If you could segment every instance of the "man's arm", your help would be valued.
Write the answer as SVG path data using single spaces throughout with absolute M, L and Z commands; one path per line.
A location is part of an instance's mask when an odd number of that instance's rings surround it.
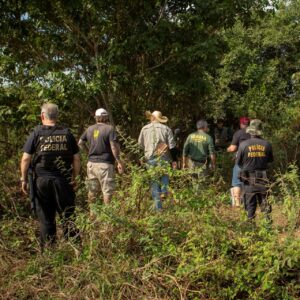
M 139 136 L 138 141 L 139 146 L 140 146 L 143 150 L 145 146 L 144 143 L 144 138 L 143 129 L 142 129 Z
M 212 169 L 214 170 L 216 165 L 216 157 L 215 153 L 212 153 L 210 156 Z
M 119 173 L 122 174 L 124 171 L 124 163 L 121 161 L 120 156 L 120 147 L 118 143 L 114 141 L 110 141 L 110 144 L 112 152 L 114 157 L 117 162 L 117 165 Z
M 214 144 L 212 137 L 211 139 L 210 137 L 209 142 L 209 153 L 211 161 L 211 167 L 214 171 L 216 164 L 216 158 Z
M 79 148 L 84 151 L 86 152 L 90 151 L 89 150 L 85 141 L 81 139 L 80 139 L 78 143 Z
M 172 159 L 172 167 L 173 169 L 177 169 L 177 158 L 178 152 L 176 146 L 176 144 L 172 130 L 169 127 L 167 133 L 168 145 Z
M 183 156 L 182 161 L 183 165 L 182 166 L 183 169 L 187 168 L 188 164 L 188 157 L 187 156 Z
M 28 178 L 28 170 L 31 160 L 32 155 L 28 154 L 29 153 L 24 152 L 22 157 L 20 166 L 21 172 L 21 180 L 20 178 L 22 185 L 22 189 L 23 193 L 27 195 L 28 193 L 28 188 L 27 184 Z
M 72 164 L 73 168 L 73 172 L 72 176 L 73 182 L 74 182 L 76 178 L 79 174 L 80 170 L 80 157 L 78 152 L 77 154 L 73 155 L 73 162 Z
M 189 136 L 185 142 L 183 149 L 183 166 L 181 167 L 186 168 L 187 168 L 188 164 L 188 160 L 189 148 Z
M 236 145 L 232 145 L 232 144 L 227 148 L 227 152 L 233 152 L 237 151 L 237 146 Z
M 238 131 L 234 133 L 231 144 L 230 145 L 227 149 L 227 152 L 236 152 L 238 149 L 238 134 L 239 131 Z

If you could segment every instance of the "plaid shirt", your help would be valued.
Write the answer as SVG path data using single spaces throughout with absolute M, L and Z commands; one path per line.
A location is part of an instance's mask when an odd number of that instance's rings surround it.
M 148 159 L 152 157 L 153 156 L 156 149 L 158 143 L 164 143 L 168 145 L 169 149 L 171 149 L 175 148 L 176 144 L 172 131 L 169 127 L 165 125 L 158 122 L 152 122 L 143 127 L 140 133 L 138 141 L 139 145 L 144 149 L 146 159 Z M 170 161 L 171 159 L 169 155 L 166 156 L 165 159 Z

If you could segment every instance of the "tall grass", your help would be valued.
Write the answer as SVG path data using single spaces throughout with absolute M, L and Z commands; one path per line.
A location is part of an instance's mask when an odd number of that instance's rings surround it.
M 255 224 L 247 222 L 244 211 L 230 208 L 229 197 L 219 172 L 203 183 L 199 193 L 195 195 L 192 189 L 192 176 L 186 171 L 178 171 L 168 170 L 171 180 L 172 199 L 164 201 L 164 210 L 161 214 L 154 211 L 149 191 L 150 176 L 158 176 L 162 170 L 158 168 L 150 171 L 135 164 L 129 164 L 125 175 L 118 178 L 118 190 L 111 205 L 103 206 L 100 199 L 93 208 L 97 218 L 90 219 L 86 202 L 86 191 L 83 182 L 79 185 L 76 225 L 80 229 L 82 240 L 81 246 L 74 241 L 64 241 L 60 230 L 56 247 L 40 255 L 37 240 L 37 221 L 28 214 L 29 207 L 13 183 L 16 176 L 13 171 L 14 163 L 8 162 L 5 169 L 7 175 L 1 184 L 1 202 L 2 212 L 0 224 L 1 228 L 0 253 L 0 294 L 2 299 L 300 299 L 300 246 L 299 229 L 296 216 L 299 212 L 299 199 L 298 171 L 293 167 L 285 174 L 278 175 L 277 181 L 273 186 L 273 225 L 271 231 L 260 214 Z

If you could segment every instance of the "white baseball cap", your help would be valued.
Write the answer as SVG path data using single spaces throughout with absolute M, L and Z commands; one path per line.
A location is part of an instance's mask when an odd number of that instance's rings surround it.
M 107 116 L 108 114 L 109 113 L 105 110 L 106 109 L 100 108 L 96 110 L 95 115 L 96 116 Z

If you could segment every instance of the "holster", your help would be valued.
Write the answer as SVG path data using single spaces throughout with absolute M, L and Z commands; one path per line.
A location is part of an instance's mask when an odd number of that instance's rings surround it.
M 157 144 L 155 151 L 155 155 L 158 157 L 160 157 L 168 153 L 169 151 L 169 149 L 168 144 L 161 142 Z
M 253 186 L 264 186 L 267 184 L 268 180 L 267 174 L 266 170 L 262 170 L 248 171 L 242 170 L 239 175 L 239 179 L 245 184 Z

